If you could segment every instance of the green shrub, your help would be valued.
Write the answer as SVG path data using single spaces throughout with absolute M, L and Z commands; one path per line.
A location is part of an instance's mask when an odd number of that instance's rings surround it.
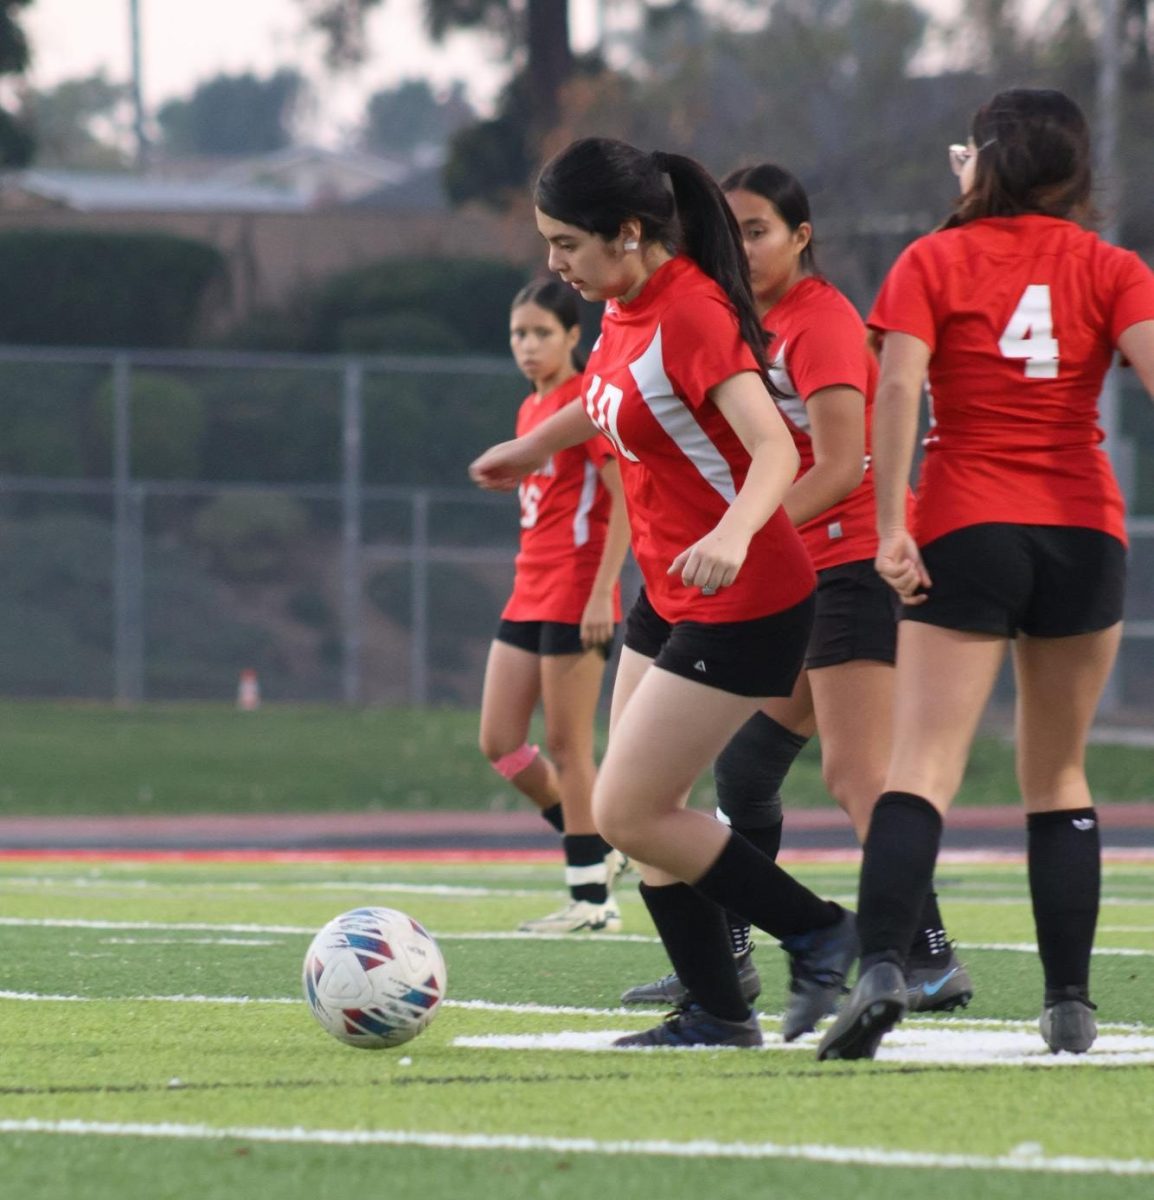
M 0 234 L 0 342 L 16 344 L 153 347 L 186 346 L 192 339 L 205 301 L 212 285 L 225 286 L 225 260 L 218 250 L 204 243 L 171 235 L 30 230 Z
M 308 528 L 307 512 L 300 502 L 290 497 L 268 493 L 227 494 L 209 501 L 199 512 L 193 523 L 193 534 L 197 542 L 210 553 L 215 567 L 223 574 L 235 580 L 269 580 L 283 575 L 291 549 Z
M 205 433 L 206 421 L 203 401 L 196 389 L 179 377 L 152 372 L 134 371 L 131 376 L 131 396 L 130 417 L 131 441 L 130 464 L 133 477 L 152 479 L 194 479 L 199 477 L 202 441 Z M 108 379 L 98 391 L 94 408 L 94 435 L 91 442 L 94 459 L 92 466 L 94 474 L 109 474 L 111 469 L 114 410 L 113 384 Z

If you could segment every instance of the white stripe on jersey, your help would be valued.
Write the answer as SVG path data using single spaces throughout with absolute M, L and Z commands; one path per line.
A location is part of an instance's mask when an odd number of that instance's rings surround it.
M 782 341 L 779 349 L 769 367 L 769 379 L 782 395 L 776 399 L 777 406 L 782 413 L 798 430 L 807 434 L 810 432 L 810 422 L 805 402 L 799 396 L 795 385 L 789 373 L 785 357 L 785 349 L 786 341 Z
M 729 503 L 733 502 L 737 491 L 728 462 L 708 437 L 684 402 L 674 394 L 672 386 L 664 371 L 662 357 L 662 332 L 659 324 L 652 342 L 639 359 L 630 364 L 630 370 L 645 403 L 655 419 L 708 483 Z
M 584 468 L 584 479 L 573 521 L 574 547 L 584 546 L 589 541 L 589 524 L 588 517 L 596 499 L 598 472 L 596 466 L 587 459 Z

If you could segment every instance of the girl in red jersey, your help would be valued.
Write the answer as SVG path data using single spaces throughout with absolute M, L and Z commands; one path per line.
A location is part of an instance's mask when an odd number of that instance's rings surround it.
M 549 246 L 549 266 L 588 299 L 607 301 L 602 329 L 585 372 L 584 397 L 522 439 L 493 448 L 473 464 L 472 475 L 483 486 L 506 488 L 561 447 L 584 441 L 597 428 L 613 443 L 622 472 L 635 553 L 646 588 L 628 617 L 612 705 L 610 742 L 593 791 L 597 826 L 610 843 L 644 863 L 641 893 L 678 974 L 694 999 L 658 1028 L 621 1039 L 622 1045 L 760 1045 L 762 1032 L 741 990 L 725 931 L 726 907 L 780 938 L 792 957 L 794 974 L 816 984 L 805 1004 L 822 1006 L 838 993 L 857 951 L 853 915 L 815 896 L 744 839 L 709 816 L 684 807 L 693 781 L 767 697 L 790 695 L 801 665 L 812 616 L 814 571 L 781 503 L 799 461 L 785 424 L 766 395 L 765 335 L 753 304 L 739 231 L 718 187 L 696 162 L 678 155 L 650 154 L 608 138 L 577 141 L 546 164 L 535 189 L 538 228 Z
M 801 182 L 778 165 L 765 163 L 732 172 L 721 184 L 743 236 L 755 302 L 765 328 L 771 331 L 770 376 L 801 459 L 799 474 L 783 500 L 784 509 L 799 532 L 818 573 L 815 619 L 802 673 L 791 697 L 769 700 L 723 749 L 714 766 L 719 815 L 763 852 L 776 858 L 782 835 L 781 785 L 795 758 L 817 729 L 821 732 L 822 769 L 826 784 L 864 842 L 874 804 L 884 784 L 890 749 L 897 606 L 893 593 L 873 567 L 877 544 L 872 475 L 868 470 L 867 429 L 877 377 L 877 361 L 867 347 L 865 324 L 849 300 L 817 273 L 809 201 Z M 911 1009 L 946 1010 L 968 1003 L 973 989 L 967 972 L 952 953 L 932 890 L 926 900 L 907 969 Z M 732 947 L 747 996 L 756 997 L 761 985 L 750 956 L 749 925 L 731 921 Z M 623 1003 L 649 1003 L 682 999 L 685 990 L 675 975 L 625 992 Z M 791 1024 L 788 1013 L 782 1034 L 788 1042 L 810 1029 Z
M 880 1039 L 907 1011 L 902 964 L 935 863 L 944 813 L 959 787 L 973 735 L 1011 641 L 1018 692 L 1017 735 L 1018 779 L 1027 812 L 1028 874 L 1045 985 L 1040 1029 L 1051 1051 L 1085 1052 L 1097 1034 L 1088 988 L 1090 958 L 1099 902 L 1100 851 L 1097 819 L 1084 771 L 1084 750 L 1091 721 L 1120 643 L 1125 564 L 1123 506 L 1097 427 L 1097 395 L 1116 347 L 1154 393 L 1154 276 L 1136 256 L 1107 244 L 1078 224 L 1090 199 L 1090 145 L 1085 119 L 1073 101 L 1055 91 L 1016 90 L 1000 93 L 976 112 L 969 146 L 951 148 L 963 194 L 944 228 L 909 245 L 886 278 L 868 322 L 884 336 L 873 438 L 879 533 L 878 569 L 902 598 L 893 755 L 867 838 L 859 893 L 863 958 L 860 979 L 819 1048 L 820 1058 L 872 1058 Z M 907 527 L 904 494 L 914 447 L 919 396 L 927 371 L 934 404 L 913 531 Z
M 595 716 L 605 667 L 620 614 L 618 577 L 630 539 L 619 470 L 606 440 L 595 437 L 558 452 L 519 485 L 521 538 L 513 588 L 487 661 L 481 708 L 480 747 L 495 769 L 536 805 L 545 819 L 562 834 L 570 901 L 562 910 L 521 924 L 524 932 L 555 933 L 620 929 L 620 913 L 609 891 L 622 859 L 597 833 L 590 807 L 595 770 L 593 738 Z M 579 395 L 581 379 L 575 354 L 580 332 L 577 296 L 556 279 L 527 284 L 512 301 L 510 342 L 517 365 L 535 387 L 519 409 L 515 431 L 522 437 Z M 526 742 L 537 700 L 543 706 L 548 758 Z

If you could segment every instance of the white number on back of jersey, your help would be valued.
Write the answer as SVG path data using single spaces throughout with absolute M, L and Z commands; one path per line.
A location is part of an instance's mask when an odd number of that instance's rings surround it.
M 1059 353 L 1058 341 L 1053 337 L 1053 323 L 1049 285 L 1035 284 L 1026 287 L 1010 320 L 1006 326 L 998 343 L 1001 353 L 1008 358 L 1025 360 L 1025 374 L 1027 378 L 1055 379 L 1058 375 Z
M 539 518 L 539 505 L 542 494 L 540 486 L 534 483 L 522 483 L 518 490 L 521 509 L 520 527 L 524 529 L 529 529 L 535 526 Z

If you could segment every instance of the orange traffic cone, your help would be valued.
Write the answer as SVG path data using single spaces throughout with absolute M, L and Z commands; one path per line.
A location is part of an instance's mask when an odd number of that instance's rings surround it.
M 252 711 L 258 709 L 261 701 L 259 684 L 256 671 L 252 669 L 243 669 L 240 674 L 237 695 L 237 708 L 242 711 Z

